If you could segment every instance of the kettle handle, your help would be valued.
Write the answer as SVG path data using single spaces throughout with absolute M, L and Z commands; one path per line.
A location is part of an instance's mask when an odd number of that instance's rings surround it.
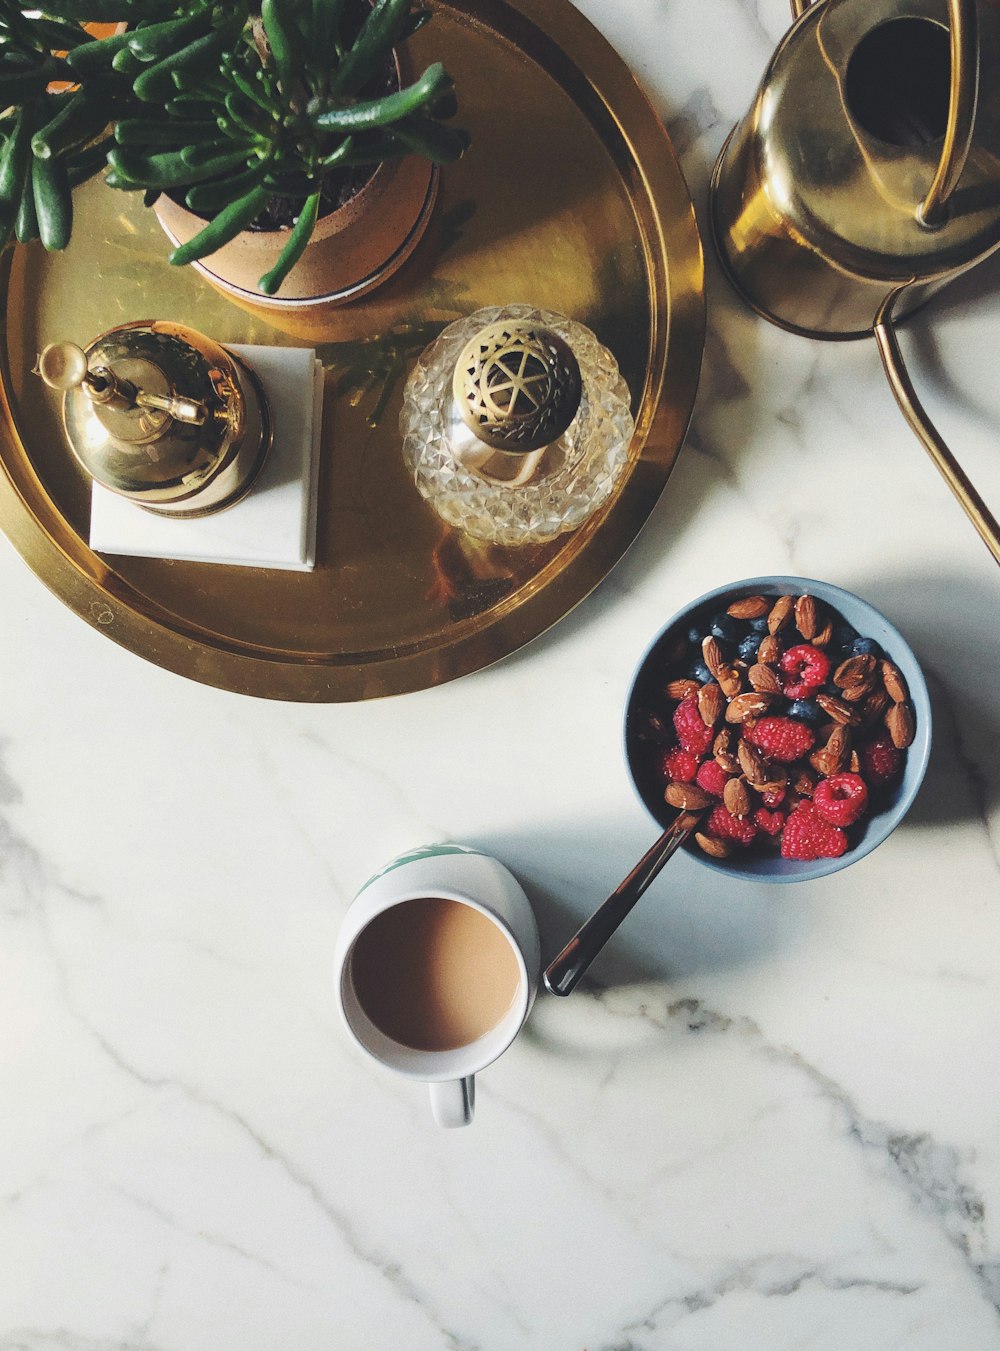
M 1000 565 L 1000 526 L 923 408 L 910 379 L 896 335 L 892 316 L 896 303 L 916 279 L 911 279 L 890 292 L 878 311 L 874 326 L 874 334 L 885 373 L 895 398 L 906 420 L 928 452 L 996 562 Z
M 949 107 L 943 146 L 936 173 L 925 197 L 916 210 L 917 220 L 928 229 L 940 225 L 944 208 L 961 177 L 971 148 L 979 90 L 979 38 L 976 0 L 948 0 L 951 56 Z M 798 20 L 811 6 L 814 0 L 790 0 L 793 19 Z

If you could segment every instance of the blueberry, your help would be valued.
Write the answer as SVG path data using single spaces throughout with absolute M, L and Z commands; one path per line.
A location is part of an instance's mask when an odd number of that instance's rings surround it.
M 710 630 L 711 634 L 720 640 L 735 643 L 742 637 L 745 631 L 743 623 L 723 612 L 715 616 L 711 621 Z
M 882 657 L 882 649 L 878 643 L 872 638 L 859 637 L 853 642 L 851 651 L 855 655 L 870 655 L 876 657 Z
M 834 627 L 831 641 L 833 646 L 840 649 L 845 649 L 850 647 L 858 636 L 857 631 L 850 625 L 845 622 L 839 624 Z
M 690 677 L 702 684 L 713 681 L 713 677 L 710 670 L 704 662 L 699 660 L 694 663 L 690 669 Z
M 687 639 L 689 644 L 700 651 L 703 638 L 705 634 L 699 626 L 693 626 L 688 630 Z
M 808 724 L 816 725 L 824 720 L 825 715 L 819 705 L 813 700 L 796 700 L 787 707 L 787 715 L 800 720 Z
M 749 621 L 751 631 L 756 634 L 761 635 L 767 634 L 768 630 L 768 616 L 764 616 Z
M 827 695 L 839 698 L 842 693 L 841 689 L 837 686 L 831 677 L 822 688 L 821 692 Z
M 740 642 L 738 650 L 739 657 L 743 660 L 752 663 L 756 661 L 757 654 L 760 643 L 760 635 L 756 633 L 752 633 Z

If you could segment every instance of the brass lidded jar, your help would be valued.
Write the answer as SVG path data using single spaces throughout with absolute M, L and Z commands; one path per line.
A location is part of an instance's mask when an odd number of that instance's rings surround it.
M 580 526 L 609 499 L 626 465 L 634 427 L 628 390 L 614 357 L 584 325 L 556 313 L 523 305 L 485 308 L 448 326 L 423 352 L 407 382 L 400 421 L 404 456 L 420 492 L 442 519 L 475 538 L 507 546 L 541 543 Z

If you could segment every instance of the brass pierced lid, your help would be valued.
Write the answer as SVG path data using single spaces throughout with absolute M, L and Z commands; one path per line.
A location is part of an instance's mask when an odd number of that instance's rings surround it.
M 563 338 L 550 329 L 516 322 L 492 324 L 479 332 L 466 346 L 456 365 L 452 390 L 465 422 L 480 440 L 494 449 L 519 454 L 537 450 L 557 440 L 569 426 L 578 411 L 582 390 L 580 371 L 575 354 Z

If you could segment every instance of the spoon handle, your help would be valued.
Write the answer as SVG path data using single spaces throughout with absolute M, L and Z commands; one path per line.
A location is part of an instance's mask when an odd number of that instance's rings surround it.
M 542 974 L 545 986 L 553 995 L 568 996 L 589 966 L 667 862 L 700 822 L 701 813 L 681 812 L 610 896 L 581 927 Z

